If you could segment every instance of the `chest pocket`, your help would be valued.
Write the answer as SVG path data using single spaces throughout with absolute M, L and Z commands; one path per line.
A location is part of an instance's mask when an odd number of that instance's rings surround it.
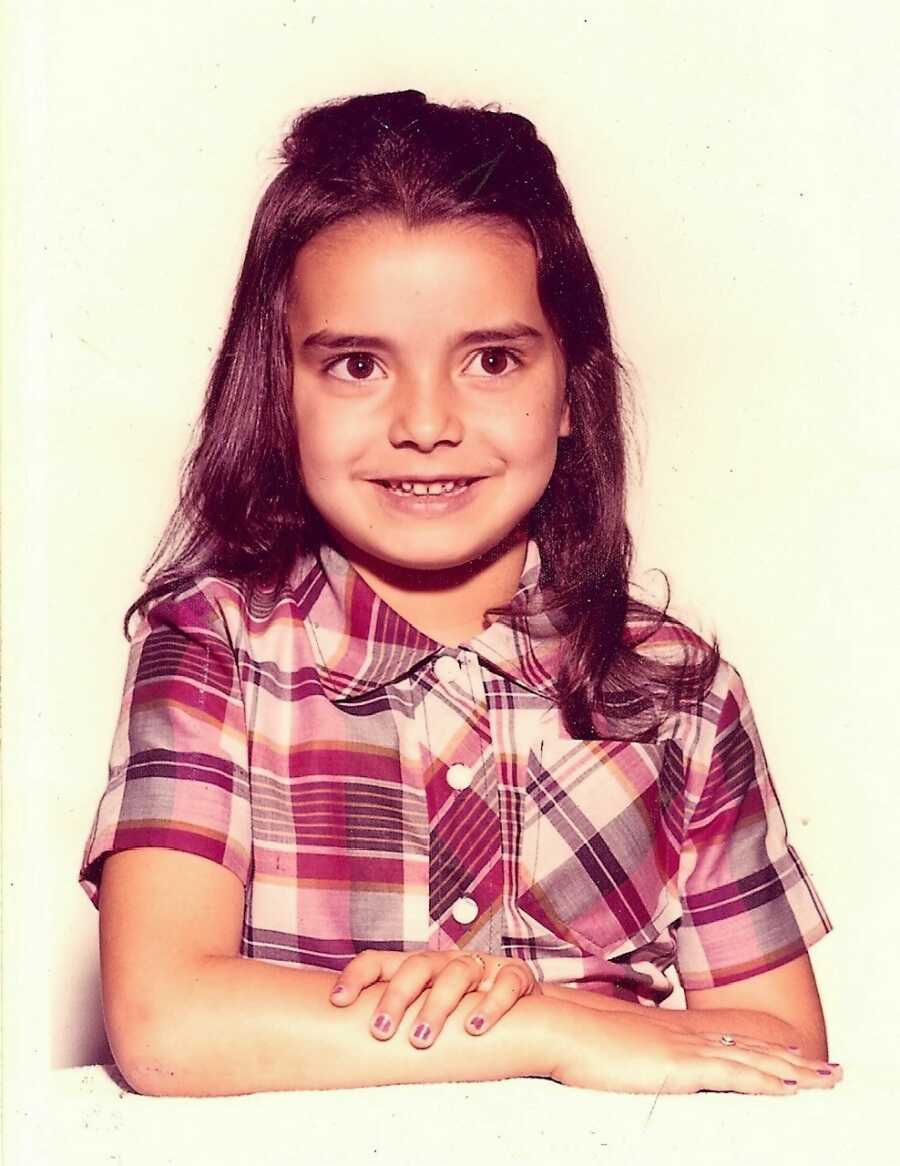
M 672 862 L 661 817 L 659 772 L 666 746 L 625 741 L 589 741 L 555 738 L 534 743 L 520 792 L 520 830 L 518 908 L 538 930 L 534 938 L 540 944 L 550 945 L 554 938 L 576 945 L 583 952 L 610 959 L 653 942 L 680 913 L 679 904 L 670 898 L 666 886 Z

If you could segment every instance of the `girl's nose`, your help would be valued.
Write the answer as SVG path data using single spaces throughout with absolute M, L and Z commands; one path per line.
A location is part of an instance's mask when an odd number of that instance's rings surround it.
M 412 444 L 424 452 L 428 452 L 440 443 L 459 444 L 464 432 L 457 396 L 452 385 L 442 381 L 433 380 L 408 385 L 398 391 L 394 398 L 389 434 L 390 442 L 396 446 Z

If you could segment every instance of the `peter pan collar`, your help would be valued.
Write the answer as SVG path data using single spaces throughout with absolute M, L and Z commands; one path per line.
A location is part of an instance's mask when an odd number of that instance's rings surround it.
M 486 629 L 455 649 L 445 646 L 414 627 L 386 603 L 334 548 L 324 543 L 316 556 L 305 556 L 295 577 L 294 597 L 314 654 L 315 665 L 323 691 L 334 702 L 352 700 L 397 681 L 433 657 L 473 651 L 487 668 L 499 672 L 532 692 L 553 700 L 560 650 L 560 637 L 549 615 L 540 611 L 540 555 L 536 540 L 528 540 L 525 562 L 514 602 L 525 607 L 524 626 L 520 631 L 496 619 Z

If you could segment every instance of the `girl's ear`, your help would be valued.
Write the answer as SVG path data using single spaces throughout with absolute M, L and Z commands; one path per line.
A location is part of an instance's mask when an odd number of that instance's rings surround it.
M 567 437 L 571 435 L 571 424 L 570 411 L 568 399 L 564 399 L 563 408 L 561 414 L 558 432 L 558 437 Z

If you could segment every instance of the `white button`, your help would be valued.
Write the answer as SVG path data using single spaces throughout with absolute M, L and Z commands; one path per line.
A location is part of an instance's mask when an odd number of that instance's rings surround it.
M 447 771 L 446 778 L 450 787 L 456 790 L 463 790 L 469 787 L 472 783 L 473 776 L 471 771 L 467 766 L 458 763 L 450 766 Z
M 447 684 L 459 681 L 461 669 L 457 660 L 449 656 L 441 656 L 435 662 L 434 666 L 435 674 L 442 683 Z
M 453 904 L 451 910 L 452 916 L 456 922 L 465 925 L 474 921 L 478 914 L 478 907 L 476 901 L 469 897 L 462 897 Z

